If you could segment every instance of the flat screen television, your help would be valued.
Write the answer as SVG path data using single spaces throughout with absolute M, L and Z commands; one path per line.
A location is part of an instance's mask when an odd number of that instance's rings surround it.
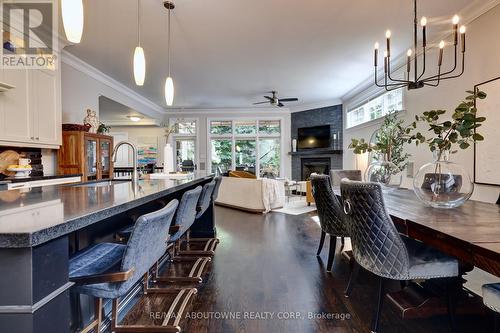
M 329 148 L 331 144 L 330 143 L 330 125 L 323 125 L 325 126 L 320 126 L 304 128 L 298 128 L 298 137 L 297 148 L 300 150 L 304 149 L 308 149 Z

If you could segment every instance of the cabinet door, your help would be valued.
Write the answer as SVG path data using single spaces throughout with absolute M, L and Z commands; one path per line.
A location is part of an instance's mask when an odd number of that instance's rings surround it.
M 33 124 L 33 120 L 30 115 L 29 102 L 30 90 L 28 70 L 22 69 L 5 69 L 0 71 L 1 81 L 14 86 L 14 88 L 0 94 L 0 141 L 25 142 L 34 142 L 34 137 L 32 129 Z
M 33 102 L 31 106 L 34 119 L 35 120 L 34 135 L 36 143 L 53 145 L 57 145 L 61 144 L 61 117 L 60 108 L 58 104 L 58 87 L 57 72 L 49 70 L 31 70 L 32 81 L 32 92 Z
M 100 148 L 99 146 L 100 162 L 100 169 L 101 167 L 100 173 L 101 171 L 100 178 L 103 179 L 107 179 L 111 178 L 112 174 L 112 164 L 111 160 L 112 150 L 112 140 L 110 139 L 101 139 L 99 140 Z
M 86 180 L 94 180 L 98 179 L 98 147 L 99 139 L 92 137 L 85 137 L 84 143 L 85 145 L 85 161 L 84 159 L 85 167 L 85 174 Z

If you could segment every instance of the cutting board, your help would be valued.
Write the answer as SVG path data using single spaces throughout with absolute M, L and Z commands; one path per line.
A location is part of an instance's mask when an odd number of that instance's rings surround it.
M 16 152 L 12 150 L 7 150 L 1 153 L 0 154 L 0 173 L 1 173 L 7 176 L 14 176 L 16 172 L 12 172 L 5 170 L 9 167 L 8 166 L 13 164 L 17 165 L 20 157 L 19 153 Z

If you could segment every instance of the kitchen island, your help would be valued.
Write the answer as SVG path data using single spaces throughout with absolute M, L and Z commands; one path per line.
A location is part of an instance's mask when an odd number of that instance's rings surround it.
M 175 198 L 180 198 L 185 191 L 209 182 L 214 176 L 199 173 L 186 180 L 142 180 L 136 185 L 129 181 L 109 181 L 74 185 L 48 186 L 39 188 L 4 191 L 0 192 L 0 332 L 70 332 L 70 327 L 74 321 L 70 303 L 70 289 L 72 284 L 68 279 L 68 262 L 71 254 L 93 243 L 112 240 L 115 232 L 133 221 L 136 216 L 153 211 L 163 204 Z M 216 233 L 213 218 L 213 209 L 208 209 L 200 225 L 194 225 L 193 235 L 203 237 L 211 237 Z

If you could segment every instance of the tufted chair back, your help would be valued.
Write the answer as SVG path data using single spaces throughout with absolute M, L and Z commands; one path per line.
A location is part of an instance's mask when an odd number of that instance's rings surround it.
M 202 191 L 202 187 L 198 185 L 195 189 L 187 191 L 183 194 L 176 213 L 174 225 L 180 226 L 180 228 L 175 234 L 170 236 L 170 242 L 174 242 L 181 238 L 190 227 L 191 227 L 195 220 L 197 212 L 197 205 L 200 195 Z
M 379 276 L 397 280 L 405 280 L 409 274 L 409 257 L 407 249 L 403 241 L 386 210 L 380 184 L 343 180 L 341 184 L 342 199 L 346 216 L 347 228 L 350 234 L 354 257 L 358 264 L 367 270 Z
M 325 232 L 334 236 L 342 237 L 348 235 L 345 228 L 341 203 L 333 192 L 329 176 L 312 174 L 310 180 L 311 178 L 312 193 L 314 197 L 322 230 Z
M 334 187 L 339 187 L 342 179 L 346 178 L 350 180 L 359 181 L 363 180 L 362 179 L 361 170 L 330 170 L 330 176 L 332 183 Z
M 124 271 L 134 268 L 133 277 L 122 283 L 117 285 L 119 295 L 125 294 L 135 282 L 143 276 L 167 250 L 168 232 L 173 218 L 179 203 L 178 200 L 172 200 L 163 208 L 154 212 L 140 216 L 136 222 L 124 253 L 121 265 L 121 270 Z
M 218 176 L 214 178 L 214 180 L 216 183 L 212 196 L 212 201 L 215 202 L 218 197 L 219 190 L 222 182 L 223 177 L 222 176 Z
M 197 205 L 197 209 L 198 211 L 196 217 L 197 218 L 201 217 L 205 212 L 208 208 L 212 202 L 212 198 L 213 192 L 216 186 L 216 182 L 214 179 L 213 181 L 204 185 L 200 196 Z

